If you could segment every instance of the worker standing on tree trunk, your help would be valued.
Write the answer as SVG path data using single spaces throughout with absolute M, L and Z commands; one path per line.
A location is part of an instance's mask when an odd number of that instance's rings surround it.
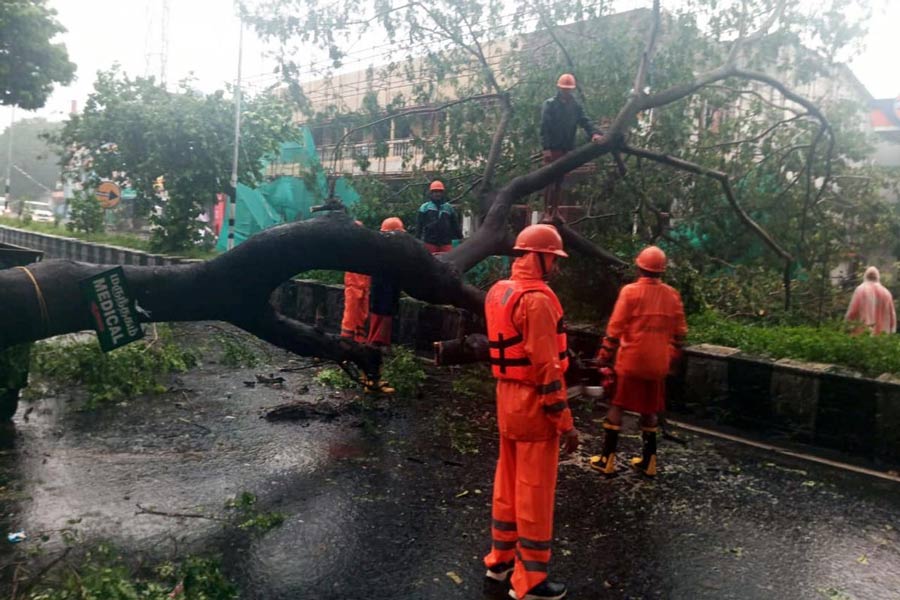
M 347 271 L 344 277 L 344 309 L 341 327 L 341 337 L 353 340 L 358 343 L 365 343 L 367 339 L 367 323 L 369 311 L 371 277 L 367 275 Z M 360 221 L 356 221 L 356 226 L 364 226 Z
M 511 279 L 498 282 L 488 291 L 485 306 L 492 372 L 497 379 L 497 407 L 500 447 L 494 482 L 492 517 L 492 550 L 484 559 L 489 580 L 511 583 L 510 596 L 517 599 L 542 600 L 563 598 L 566 594 L 566 585 L 547 581 L 553 526 L 553 514 L 560 440 L 562 435 L 567 452 L 573 452 L 578 446 L 578 437 L 567 402 L 564 374 L 568 364 L 567 347 L 562 308 L 557 297 L 545 281 L 553 271 L 556 258 L 566 256 L 559 233 L 551 225 L 534 225 L 524 229 L 517 238 L 515 250 L 523 254 L 513 263 Z
M 443 253 L 452 250 L 452 240 L 462 238 L 462 232 L 457 214 L 454 208 L 446 201 L 444 184 L 440 180 L 435 180 L 429 186 L 429 201 L 422 204 L 418 212 L 416 232 L 418 238 L 424 242 L 427 249 L 433 254 Z
M 858 334 L 868 330 L 871 334 L 894 333 L 896 329 L 896 311 L 891 292 L 880 283 L 880 273 L 876 267 L 871 266 L 865 271 L 864 282 L 857 287 L 853 295 L 845 317 L 845 321 L 863 324 L 853 334 Z
M 591 458 L 591 467 L 607 475 L 615 472 L 615 453 L 624 410 L 628 410 L 640 413 L 643 447 L 641 457 L 633 458 L 630 466 L 648 476 L 655 476 L 657 471 L 656 445 L 659 413 L 665 410 L 665 379 L 671 368 L 679 360 L 687 328 L 682 301 L 678 292 L 660 280 L 666 268 L 666 254 L 656 246 L 649 246 L 640 252 L 635 261 L 641 275 L 637 281 L 622 288 L 609 321 L 605 337 L 598 353 L 598 362 L 604 382 L 602 387 L 612 400 L 603 426 L 605 434 L 602 454 Z
M 400 289 L 396 281 L 391 278 L 380 275 L 374 275 L 372 279 L 370 301 L 370 325 L 368 343 L 375 346 L 386 347 L 391 346 L 392 328 L 392 320 L 399 307 Z M 380 229 L 382 233 L 401 232 L 406 231 L 403 222 L 397 217 L 389 217 L 383 221 Z
M 575 78 L 572 74 L 565 73 L 557 80 L 557 94 L 543 103 L 541 118 L 541 137 L 543 165 L 550 164 L 575 148 L 575 136 L 577 127 L 581 126 L 593 142 L 600 142 L 603 138 L 601 133 L 586 115 L 582 106 L 575 98 L 573 94 L 577 86 Z M 556 215 L 561 199 L 564 176 L 555 180 L 545 188 L 545 215 L 551 217 Z

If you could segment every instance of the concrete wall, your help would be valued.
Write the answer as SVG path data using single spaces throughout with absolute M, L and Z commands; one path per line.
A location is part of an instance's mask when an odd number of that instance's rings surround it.
M 451 306 L 435 306 L 405 297 L 401 299 L 399 313 L 394 322 L 392 341 L 415 349 L 419 353 L 432 354 L 434 342 L 456 338 L 460 333 L 465 334 L 478 331 L 478 323 L 469 313 Z M 317 281 L 303 280 L 294 280 L 284 284 L 276 291 L 273 301 L 282 313 L 303 322 L 314 324 L 328 332 L 339 333 L 344 303 L 343 286 L 325 284 Z
M 865 378 L 834 365 L 802 362 L 788 359 L 773 361 L 746 355 L 736 349 L 703 344 L 686 349 L 686 370 L 682 377 L 672 379 L 668 407 L 675 412 L 685 413 L 736 427 L 779 435 L 786 439 L 895 463 L 900 462 L 900 381 L 886 374 L 876 379 Z
M 192 260 L 153 254 L 131 249 L 108 245 L 85 242 L 77 239 L 0 226 L 0 242 L 13 244 L 42 251 L 45 258 L 67 259 L 98 264 L 113 264 L 158 266 L 188 262 Z

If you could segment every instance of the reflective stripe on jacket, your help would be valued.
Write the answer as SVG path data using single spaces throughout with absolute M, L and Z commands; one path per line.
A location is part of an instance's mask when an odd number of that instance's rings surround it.
M 493 375 L 499 379 L 510 379 L 532 384 L 538 382 L 532 363 L 525 350 L 523 335 L 516 327 L 513 318 L 514 314 L 524 294 L 535 293 L 545 295 L 551 302 L 556 315 L 555 342 L 563 372 L 568 368 L 567 341 L 563 319 L 563 310 L 556 295 L 543 280 L 503 280 L 493 286 L 486 299 L 490 359 Z
M 446 202 L 438 204 L 433 201 L 428 201 L 421 205 L 417 217 L 417 236 L 426 243 L 441 246 L 449 245 L 455 239 L 462 239 L 462 234 L 457 214 L 453 206 Z
M 566 355 L 566 337 L 562 325 L 563 311 L 557 297 L 541 278 L 542 274 L 537 254 L 529 253 L 514 262 L 511 280 L 500 282 L 490 289 L 486 303 L 487 326 L 494 373 L 497 378 L 497 404 L 498 424 L 501 435 L 515 440 L 528 441 L 547 440 L 573 428 L 572 417 L 567 403 L 564 376 L 568 363 Z

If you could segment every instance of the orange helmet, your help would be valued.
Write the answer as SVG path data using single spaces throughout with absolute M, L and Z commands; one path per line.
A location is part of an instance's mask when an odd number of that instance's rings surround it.
M 648 246 L 639 253 L 635 262 L 638 267 L 645 271 L 653 273 L 663 273 L 666 269 L 667 259 L 665 254 L 661 249 L 656 246 Z
M 577 88 L 575 76 L 569 73 L 563 73 L 559 78 L 557 82 L 557 87 L 561 89 L 566 89 L 571 90 Z
M 429 191 L 444 191 L 445 189 L 444 184 L 439 180 L 435 180 L 430 184 Z
M 555 227 L 546 224 L 530 225 L 522 230 L 517 237 L 514 249 L 522 251 L 552 254 L 562 257 L 568 257 L 568 255 L 563 249 L 563 242 L 561 237 Z
M 401 219 L 397 217 L 389 217 L 382 222 L 380 230 L 383 232 L 398 231 L 405 231 L 404 225 Z

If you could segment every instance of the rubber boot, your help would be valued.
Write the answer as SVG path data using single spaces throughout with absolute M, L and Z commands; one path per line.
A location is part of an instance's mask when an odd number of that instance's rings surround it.
M 520 599 L 513 589 L 509 589 L 509 597 L 515 600 L 562 600 L 567 594 L 567 588 L 564 584 L 552 582 L 545 580 L 540 584 L 531 589 L 522 599 Z
M 653 477 L 657 474 L 657 427 L 642 427 L 642 439 L 643 445 L 641 457 L 636 457 L 631 459 L 631 464 L 634 469 L 646 476 Z
M 603 449 L 600 456 L 592 456 L 590 460 L 590 467 L 606 475 L 612 475 L 615 471 L 615 453 L 619 436 L 620 426 L 605 422 L 603 426 L 605 434 Z
M 387 381 L 380 379 L 367 379 L 365 382 L 365 393 L 382 394 L 395 394 L 395 389 Z
M 494 582 L 507 583 L 514 569 L 514 561 L 508 561 L 510 562 L 501 563 L 488 568 L 486 572 L 486 578 Z

